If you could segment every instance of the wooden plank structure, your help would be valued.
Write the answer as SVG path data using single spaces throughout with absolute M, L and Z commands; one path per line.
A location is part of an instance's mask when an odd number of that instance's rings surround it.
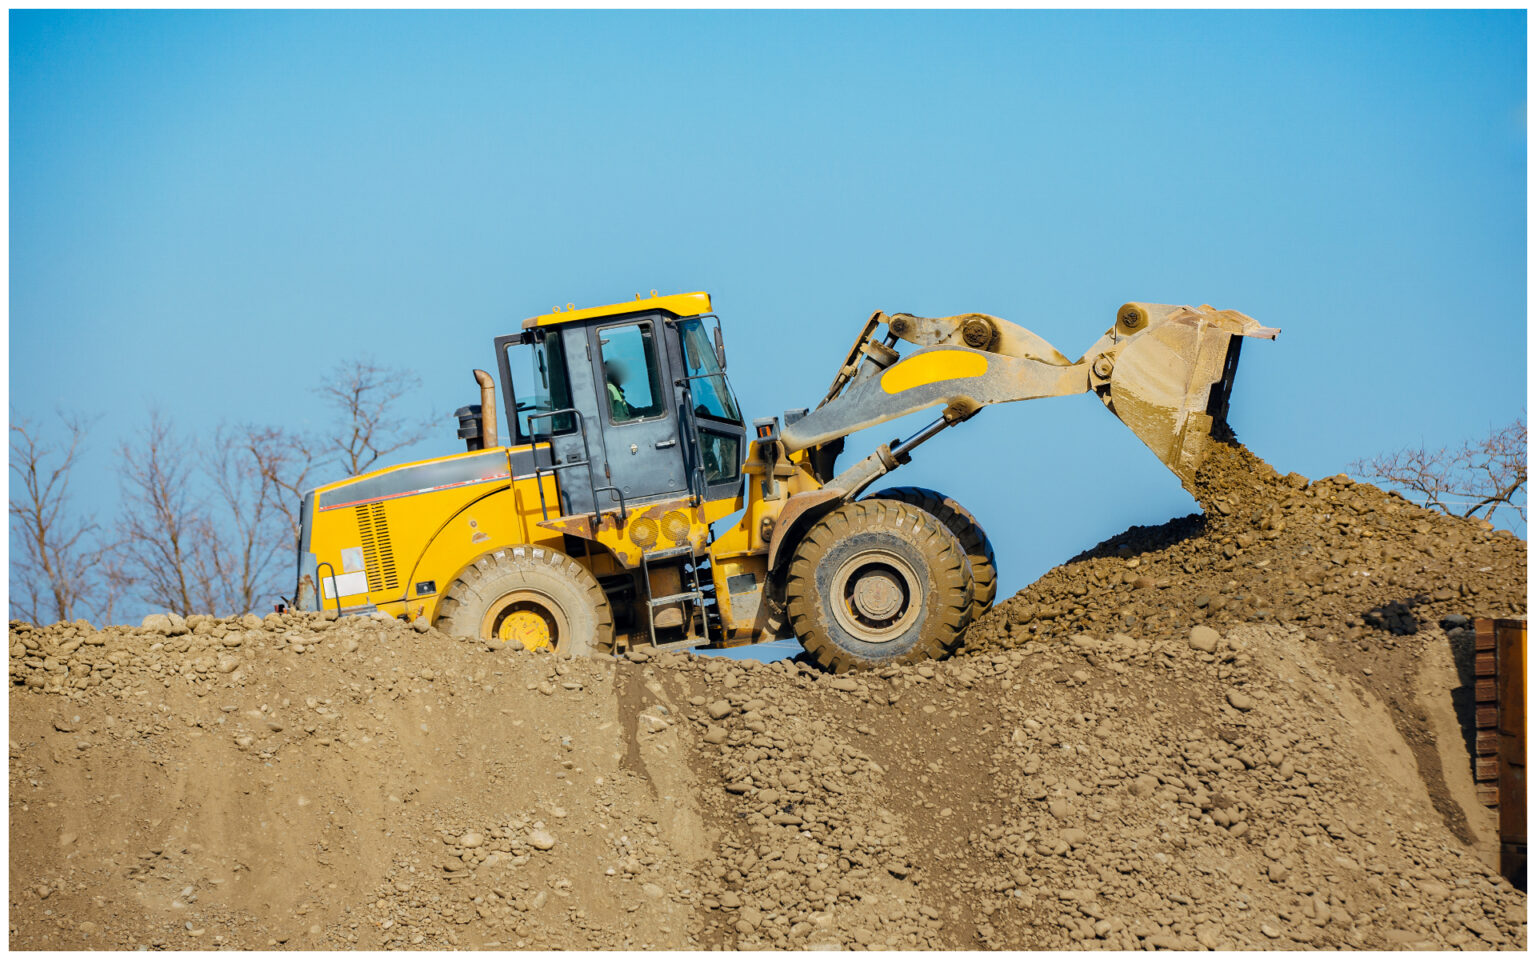
M 1479 801 L 1498 808 L 1501 849 L 1501 872 L 1517 887 L 1525 890 L 1526 831 L 1525 752 L 1525 657 L 1526 623 L 1523 619 L 1474 619 L 1474 714 L 1476 726 L 1474 772 Z
M 1526 664 L 1525 660 L 1526 628 L 1524 620 L 1495 620 L 1494 625 L 1496 644 L 1496 679 L 1498 711 L 1498 782 L 1501 850 L 1501 872 L 1517 889 L 1526 890 L 1526 845 L 1527 841 L 1525 711 Z
M 1474 718 L 1476 730 L 1474 766 L 1474 778 L 1479 802 L 1491 808 L 1499 804 L 1498 774 L 1498 755 L 1499 751 L 1496 637 L 1496 624 L 1507 621 L 1479 618 L 1474 620 Z

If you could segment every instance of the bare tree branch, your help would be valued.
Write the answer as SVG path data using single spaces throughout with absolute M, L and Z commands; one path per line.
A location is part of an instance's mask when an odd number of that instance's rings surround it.
M 1425 504 L 1453 516 L 1473 517 L 1482 512 L 1482 518 L 1491 521 L 1498 508 L 1507 507 L 1526 519 L 1527 444 L 1525 415 L 1503 428 L 1493 430 L 1484 438 L 1453 448 L 1428 449 L 1422 446 L 1353 462 L 1349 468 L 1358 475 L 1417 493 Z
M 252 443 L 248 432 L 222 426 L 216 432 L 204 466 L 222 512 L 216 529 L 210 531 L 207 565 L 213 605 L 208 609 L 236 613 L 250 612 L 273 592 L 274 566 L 284 542 L 278 498 L 271 495 L 275 480 L 263 467 L 258 445 Z
M 287 528 L 287 543 L 297 546 L 300 534 L 299 506 L 304 493 L 316 485 L 313 476 L 320 467 L 322 459 L 318 453 L 319 444 L 310 438 L 278 428 L 247 425 L 243 427 L 241 441 L 245 452 L 255 464 L 260 475 L 269 517 L 281 517 Z
M 399 400 L 420 385 L 420 379 L 412 372 L 381 366 L 365 356 L 334 367 L 327 384 L 315 391 L 341 414 L 335 444 L 338 459 L 347 476 L 355 476 L 365 472 L 387 455 L 425 439 L 431 430 L 424 419 L 401 417 L 395 408 Z
M 81 451 L 87 423 L 78 417 L 60 414 L 62 429 L 52 440 L 43 429 L 12 414 L 10 466 L 14 480 L 9 503 L 13 539 L 19 549 L 11 564 L 11 613 L 34 622 L 69 621 L 82 612 L 91 592 L 96 523 L 73 515 L 70 488 L 71 475 Z
M 136 595 L 149 604 L 184 615 L 208 610 L 211 605 L 209 542 L 212 532 L 203 502 L 195 495 L 193 462 L 169 425 L 157 411 L 135 442 L 121 444 L 119 451 L 123 497 L 118 522 L 119 550 L 135 574 L 133 578 Z

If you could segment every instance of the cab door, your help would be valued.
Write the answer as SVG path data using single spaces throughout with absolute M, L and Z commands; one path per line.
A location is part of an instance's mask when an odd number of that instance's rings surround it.
M 672 352 L 673 368 L 680 372 L 674 379 L 676 400 L 682 413 L 681 420 L 690 432 L 690 449 L 686 464 L 692 488 L 703 500 L 713 501 L 736 496 L 740 489 L 741 467 L 745 452 L 746 432 L 742 416 L 705 323 L 707 317 L 691 317 L 668 322 L 677 335 L 667 339 Z
M 665 329 L 660 316 L 652 315 L 596 326 L 591 330 L 593 372 L 598 389 L 598 407 L 607 482 L 615 490 L 597 493 L 598 508 L 606 510 L 619 506 L 614 491 L 621 494 L 625 505 L 686 495 L 688 488 L 667 353 L 664 343 Z

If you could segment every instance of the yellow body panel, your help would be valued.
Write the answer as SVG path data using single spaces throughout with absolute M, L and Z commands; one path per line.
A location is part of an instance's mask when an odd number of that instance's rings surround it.
M 331 564 L 322 571 L 318 593 L 323 606 L 347 609 L 371 604 L 391 613 L 416 615 L 433 604 L 435 597 L 469 561 L 496 546 L 559 537 L 529 537 L 541 517 L 537 487 L 532 477 L 513 481 L 508 454 L 531 449 L 527 447 L 469 452 L 403 464 L 316 488 L 316 511 L 311 520 L 310 549 L 318 564 Z M 401 489 L 382 494 L 366 492 L 413 468 L 452 465 L 460 461 L 478 461 L 485 466 L 476 475 L 439 488 Z M 556 481 L 546 474 L 542 481 L 547 502 L 558 503 Z M 415 584 L 431 581 L 436 588 L 418 595 Z M 333 583 L 341 596 L 328 594 Z
M 452 581 L 474 560 L 495 548 L 524 543 L 542 543 L 564 552 L 564 543 L 560 533 L 540 528 L 541 514 L 538 489 L 532 477 L 518 480 L 464 506 L 452 514 L 432 514 L 432 504 L 407 501 L 413 510 L 419 509 L 424 517 L 436 516 L 441 524 L 437 533 L 421 553 L 413 568 L 411 584 L 432 582 L 436 588 L 428 594 L 418 595 L 413 591 L 406 601 L 408 618 L 423 616 L 430 622 L 435 619 L 437 603 Z M 546 503 L 558 503 L 556 482 L 546 474 L 542 479 Z M 444 515 L 450 516 L 446 523 L 441 523 Z
M 741 495 L 691 506 L 687 496 L 632 506 L 622 522 L 616 510 L 601 514 L 594 527 L 592 514 L 560 516 L 557 481 L 552 475 L 512 477 L 508 454 L 530 450 L 526 447 L 482 451 L 412 462 L 317 488 L 317 504 L 329 494 L 333 504 L 318 508 L 311 522 L 310 549 L 318 563 L 330 563 L 321 578 L 322 605 L 334 608 L 338 599 L 326 594 L 332 583 L 360 587 L 341 590 L 341 609 L 372 606 L 397 616 L 435 620 L 438 602 L 453 580 L 475 559 L 496 548 L 535 542 L 571 554 L 597 576 L 608 576 L 641 566 L 641 553 L 689 544 L 699 554 L 710 548 L 710 525 L 742 508 Z M 499 452 L 500 474 L 493 479 L 458 483 L 443 489 L 407 490 L 380 497 L 349 493 L 406 469 L 478 458 L 489 462 Z M 573 551 L 565 538 L 569 535 L 591 541 L 590 550 Z M 374 537 L 364 564 L 356 563 L 366 535 Z M 546 521 L 540 502 L 539 483 L 550 515 Z
M 881 387 L 888 394 L 895 394 L 916 387 L 936 382 L 982 376 L 988 368 L 987 358 L 981 353 L 958 350 L 942 350 L 917 354 L 890 367 L 881 377 Z
M 588 308 L 557 311 L 530 318 L 523 322 L 522 329 L 529 329 L 660 308 L 680 317 L 687 317 L 710 313 L 712 308 L 709 294 L 702 292 L 662 296 L 653 295 L 647 298 Z

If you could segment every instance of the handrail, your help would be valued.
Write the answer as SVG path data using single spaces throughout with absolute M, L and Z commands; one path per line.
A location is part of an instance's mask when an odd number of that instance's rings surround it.
M 687 414 L 687 432 L 692 453 L 692 465 L 688 472 L 689 492 L 694 501 L 693 506 L 706 499 L 708 485 L 704 470 L 702 452 L 698 435 L 699 431 L 699 420 L 692 403 L 692 392 L 689 383 L 694 380 L 720 378 L 729 392 L 729 387 L 726 373 L 722 370 L 714 373 L 691 375 L 674 379 L 674 386 L 683 389 L 686 400 L 680 412 Z M 745 428 L 745 422 L 736 422 L 737 426 Z M 721 420 L 722 424 L 733 421 Z M 695 481 L 697 481 L 697 492 L 695 492 Z
M 619 503 L 620 524 L 627 521 L 627 503 L 622 493 L 617 487 L 609 485 L 601 486 L 596 485 L 591 466 L 590 444 L 584 418 L 579 410 L 573 407 L 530 415 L 526 418 L 530 425 L 536 419 L 551 418 L 568 413 L 576 417 L 577 431 L 582 438 L 584 459 L 562 463 L 553 463 L 547 467 L 535 466 L 535 478 L 540 498 L 542 519 L 548 521 L 547 501 L 544 496 L 541 479 L 545 473 L 553 474 L 561 470 L 585 465 L 588 469 L 588 486 L 592 490 L 594 507 L 593 513 L 594 523 L 600 521 L 601 513 L 596 501 L 596 493 L 600 491 L 611 491 Z M 549 443 L 552 460 L 554 456 L 553 435 L 546 441 L 533 441 Z
M 688 490 L 692 507 L 697 507 L 706 498 L 707 488 L 704 479 L 697 418 L 693 410 L 691 388 L 688 384 L 691 380 L 710 375 L 698 375 L 675 379 L 674 386 L 682 389 L 684 402 L 680 404 L 680 413 L 686 417 L 686 421 L 680 424 L 686 434 L 690 461 L 686 465 Z
M 341 608 L 339 600 L 339 588 L 336 583 L 336 577 L 334 566 L 328 561 L 320 561 L 316 567 L 316 577 L 320 577 L 319 571 L 322 566 L 331 569 L 330 579 L 333 591 L 338 619 L 341 615 Z M 324 591 L 322 578 L 319 598 L 322 612 L 325 604 Z
M 588 470 L 588 487 L 595 487 L 595 481 L 592 474 L 589 438 L 585 429 L 585 421 L 580 411 L 573 407 L 532 414 L 526 418 L 530 434 L 536 436 L 532 428 L 532 422 L 538 419 L 551 418 L 569 413 L 576 417 L 577 431 L 582 438 L 584 459 L 579 461 L 569 461 L 565 463 L 553 463 L 548 467 L 539 467 L 535 459 L 535 479 L 540 498 L 542 519 L 547 522 L 549 518 L 547 504 L 542 485 L 542 477 L 546 472 L 552 474 L 560 470 L 578 466 L 586 466 Z M 555 456 L 553 432 L 548 440 L 542 441 L 549 444 L 552 462 Z M 534 439 L 535 446 L 541 441 Z

